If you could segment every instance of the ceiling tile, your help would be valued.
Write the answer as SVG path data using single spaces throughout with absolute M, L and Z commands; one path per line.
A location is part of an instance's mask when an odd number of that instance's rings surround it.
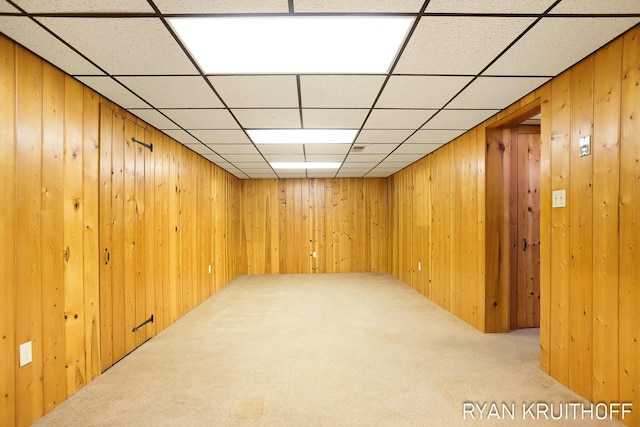
M 54 1 L 48 0 L 12 0 L 18 5 L 30 13 L 153 13 L 154 11 L 150 6 L 146 0 L 111 0 L 107 1 L 101 0 L 58 0 Z
M 206 144 L 220 144 L 243 143 L 247 143 L 251 141 L 242 130 L 214 129 L 207 129 L 203 130 L 191 130 L 192 134 Z
M 300 114 L 298 109 L 234 109 L 233 112 L 243 127 L 251 129 L 282 128 L 300 128 Z
M 234 166 L 241 170 L 247 169 L 250 170 L 271 170 L 271 169 L 268 163 L 261 159 L 260 161 L 244 161 L 240 160 L 233 162 Z M 254 157 L 250 157 L 244 156 L 249 160 Z
M 404 130 L 365 130 L 367 129 L 361 131 L 356 140 L 356 144 L 375 144 L 379 143 L 386 144 L 398 144 L 402 142 L 412 133 L 412 129 Z
M 472 128 L 495 114 L 499 112 L 499 110 L 442 110 L 428 122 L 424 127 L 424 129 L 454 129 L 467 130 Z
M 179 129 L 179 126 L 174 123 L 156 110 L 150 109 L 129 109 L 130 112 L 143 120 L 149 124 L 155 127 L 160 130 L 175 129 Z
M 428 154 L 433 151 L 442 146 L 442 144 L 420 144 L 412 143 L 414 144 L 407 143 L 403 143 L 393 154 L 419 154 L 424 155 Z
M 248 174 L 251 179 L 277 179 L 278 177 L 275 173 L 275 172 L 270 171 L 272 172 L 249 172 Z
M 262 0 L 258 1 L 252 0 L 218 0 L 214 1 L 208 0 L 182 0 L 178 2 L 174 0 L 154 0 L 155 3 L 162 13 L 168 14 L 177 13 L 277 13 L 288 13 L 288 0 Z
M 399 153 L 395 152 L 389 156 L 385 161 L 392 162 L 405 162 L 408 164 L 412 163 L 420 159 L 425 156 L 425 154 L 419 153 Z
M 394 72 L 396 74 L 477 74 L 485 67 L 534 21 L 534 18 L 460 17 L 423 17 L 411 38 Z
M 264 164 L 265 160 L 260 154 L 231 154 L 223 156 L 228 161 L 232 163 L 237 164 L 237 167 L 241 167 L 241 164 L 248 163 L 255 163 Z
M 238 127 L 235 121 L 226 109 L 163 109 L 159 110 L 185 129 L 233 129 Z
M 77 79 L 113 102 L 126 109 L 135 108 L 148 108 L 149 105 L 110 77 L 102 76 L 79 76 Z
M 387 144 L 383 143 L 377 144 L 359 144 L 357 143 L 353 146 L 364 146 L 364 149 L 361 151 L 352 151 L 353 154 L 388 154 L 398 147 L 399 144 Z
M 254 145 L 250 143 L 239 143 L 235 144 L 214 144 L 208 145 L 212 150 L 221 155 L 226 157 L 226 155 L 235 154 L 258 154 L 258 152 Z
M 213 76 L 208 78 L 212 83 L 220 96 L 229 108 L 274 108 L 283 107 L 298 108 L 298 96 L 297 85 L 295 76 Z
M 344 154 L 322 154 L 316 155 L 308 154 L 305 156 L 307 162 L 342 162 L 344 159 Z
M 502 14 L 523 13 L 542 13 L 552 5 L 555 0 L 485 0 L 481 1 L 475 0 L 431 0 L 426 10 L 427 13 L 498 13 Z
M 365 76 L 341 75 L 301 75 L 300 79 L 302 106 L 305 108 L 322 107 L 335 108 L 370 108 L 372 105 L 385 79 L 384 76 L 369 75 Z
M 11 38 L 69 74 L 74 75 L 82 74 L 87 75 L 105 75 L 101 71 L 54 37 L 41 27 L 28 18 L 24 17 L 0 17 L 0 31 Z
M 170 130 L 164 130 L 163 132 L 177 141 L 185 145 L 190 144 L 199 144 L 200 142 L 189 134 L 183 130 L 179 129 L 172 129 Z
M 352 144 L 305 144 L 305 152 L 307 155 L 334 154 L 340 154 L 345 155 L 349 150 Z
M 376 106 L 380 108 L 440 108 L 444 105 L 461 89 L 471 80 L 471 77 L 445 76 L 392 76 L 389 80 Z
M 591 53 L 640 21 L 640 18 L 547 18 L 542 20 L 510 49 L 494 64 L 484 74 L 495 75 L 524 75 L 555 76 Z
M 210 148 L 209 148 L 205 145 L 199 143 L 197 144 L 184 144 L 186 147 L 197 153 L 201 155 L 210 154 L 214 154 Z
M 203 157 L 204 157 L 212 162 L 216 163 L 223 162 L 224 160 L 223 158 L 218 155 L 214 154 L 204 154 Z
M 295 154 L 304 155 L 303 144 L 262 144 L 258 146 L 259 151 L 263 154 Z
M 111 74 L 192 74 L 197 71 L 159 18 L 150 18 L 110 19 L 104 18 L 39 18 L 37 19 L 74 47 L 84 53 L 88 58 Z
M 613 14 L 620 13 L 624 14 L 633 13 L 640 13 L 640 3 L 636 0 L 609 0 L 605 1 L 599 0 L 562 0 L 549 14 Z
M 348 158 L 342 166 L 341 169 L 345 170 L 360 171 L 366 171 L 370 170 L 376 166 L 380 161 L 366 162 L 352 162 Z
M 437 112 L 437 110 L 424 110 L 416 109 L 412 110 L 392 109 L 373 109 L 363 129 L 400 130 L 415 129 L 419 127 Z M 394 141 L 384 141 L 387 142 L 396 142 Z
M 393 169 L 393 172 L 389 172 L 381 169 L 381 170 L 376 169 L 366 174 L 365 178 L 386 178 L 393 174 L 397 170 Z
M 424 144 L 443 144 L 449 142 L 464 133 L 465 130 L 432 129 L 431 129 L 420 129 L 407 140 L 404 144 L 411 144 L 415 143 Z
M 336 176 L 338 178 L 362 178 L 365 174 L 366 172 L 353 171 L 345 170 L 340 170 Z
M 0 3 L 0 13 L 13 13 L 20 12 L 16 8 L 6 2 L 7 1 L 2 0 Z
M 268 154 L 263 157 L 269 162 L 304 162 L 306 157 L 302 154 Z
M 223 107 L 221 102 L 201 77 L 195 76 L 147 76 L 143 77 L 133 76 L 127 77 L 118 77 L 117 79 L 142 98 L 156 108 L 219 108 Z
M 369 110 L 367 109 L 302 109 L 304 128 L 336 128 L 359 129 L 363 122 Z
M 358 163 L 363 162 L 368 163 L 379 162 L 383 160 L 388 154 L 369 154 L 350 153 L 346 160 L 353 163 Z
M 493 109 L 501 109 L 505 108 L 526 95 L 549 80 L 549 78 L 525 77 L 481 77 L 477 79 L 452 101 L 446 108 Z
M 314 0 L 294 0 L 294 8 L 295 12 L 304 13 L 308 12 L 312 13 L 319 12 L 333 13 L 344 12 L 348 13 L 355 12 L 393 12 L 418 13 L 422 6 L 424 0 L 327 0 L 320 1 Z
M 334 170 L 308 170 L 307 173 L 307 178 L 332 178 L 336 175 L 336 171 Z

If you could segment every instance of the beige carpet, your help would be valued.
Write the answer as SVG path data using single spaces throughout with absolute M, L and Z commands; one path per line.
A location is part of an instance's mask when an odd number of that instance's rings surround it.
M 539 411 L 525 411 L 534 402 L 558 405 L 584 401 L 538 369 L 538 329 L 491 335 L 480 333 L 387 274 L 361 274 L 242 276 L 95 380 L 38 422 L 37 426 L 471 426 L 508 425 L 554 426 L 623 425 L 616 421 L 583 420 L 580 412 L 577 420 L 545 420 Z M 481 412 L 473 404 L 489 403 L 480 421 Z M 503 413 L 503 406 L 514 414 Z

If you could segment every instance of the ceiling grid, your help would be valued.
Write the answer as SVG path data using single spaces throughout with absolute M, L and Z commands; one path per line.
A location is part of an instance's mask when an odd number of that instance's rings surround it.
M 186 0 L 179 2 L 171 0 L 59 0 L 0 0 L 0 31 L 127 110 L 239 178 L 386 177 L 415 162 L 511 104 L 640 22 L 640 3 L 636 0 L 371 0 Z M 219 21 L 226 18 L 328 18 L 338 18 L 345 22 L 354 17 L 411 19 L 409 27 L 386 70 L 373 72 L 209 72 L 176 29 L 175 21 L 192 17 L 211 17 Z M 261 143 L 250 138 L 252 129 L 329 129 L 351 130 L 356 135 L 350 143 Z M 270 162 L 338 162 L 337 170 L 274 169 Z M 297 34 L 291 34 L 282 44 L 291 43 L 291 58 L 322 50 L 322 46 L 301 44 Z M 224 47 L 230 37 L 206 40 L 209 46 Z M 249 44 L 258 43 L 265 33 L 252 35 Z M 236 55 L 253 59 L 241 50 Z

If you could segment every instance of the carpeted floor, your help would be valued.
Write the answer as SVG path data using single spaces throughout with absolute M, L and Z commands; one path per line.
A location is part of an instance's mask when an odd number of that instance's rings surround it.
M 516 425 L 591 426 L 623 425 L 616 421 L 591 420 L 574 401 L 591 408 L 583 399 L 538 370 L 538 329 L 521 330 L 506 334 L 482 334 L 387 274 L 359 273 L 355 274 L 241 276 L 41 419 L 37 426 L 469 426 Z M 545 420 L 552 409 L 557 417 L 563 409 L 562 420 Z

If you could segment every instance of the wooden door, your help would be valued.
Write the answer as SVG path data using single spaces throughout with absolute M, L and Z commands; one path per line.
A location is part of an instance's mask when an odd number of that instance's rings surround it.
M 512 329 L 517 328 L 539 327 L 540 309 L 540 130 L 539 126 L 518 126 L 512 140 L 516 146 L 512 153 L 515 157 L 517 164 L 516 205 L 517 217 L 515 221 L 516 229 L 515 238 L 516 266 L 513 277 L 515 277 L 515 326 L 512 321 Z
M 154 329 L 147 326 L 153 321 L 153 314 L 146 302 L 150 282 L 147 277 L 145 254 L 145 204 L 145 164 L 151 161 L 147 148 L 135 142 L 133 138 L 143 141 L 149 140 L 150 135 L 147 130 L 127 118 L 124 113 L 101 105 L 100 140 L 100 226 L 99 234 L 101 255 L 100 286 L 101 321 L 101 370 L 105 370 L 152 336 Z

